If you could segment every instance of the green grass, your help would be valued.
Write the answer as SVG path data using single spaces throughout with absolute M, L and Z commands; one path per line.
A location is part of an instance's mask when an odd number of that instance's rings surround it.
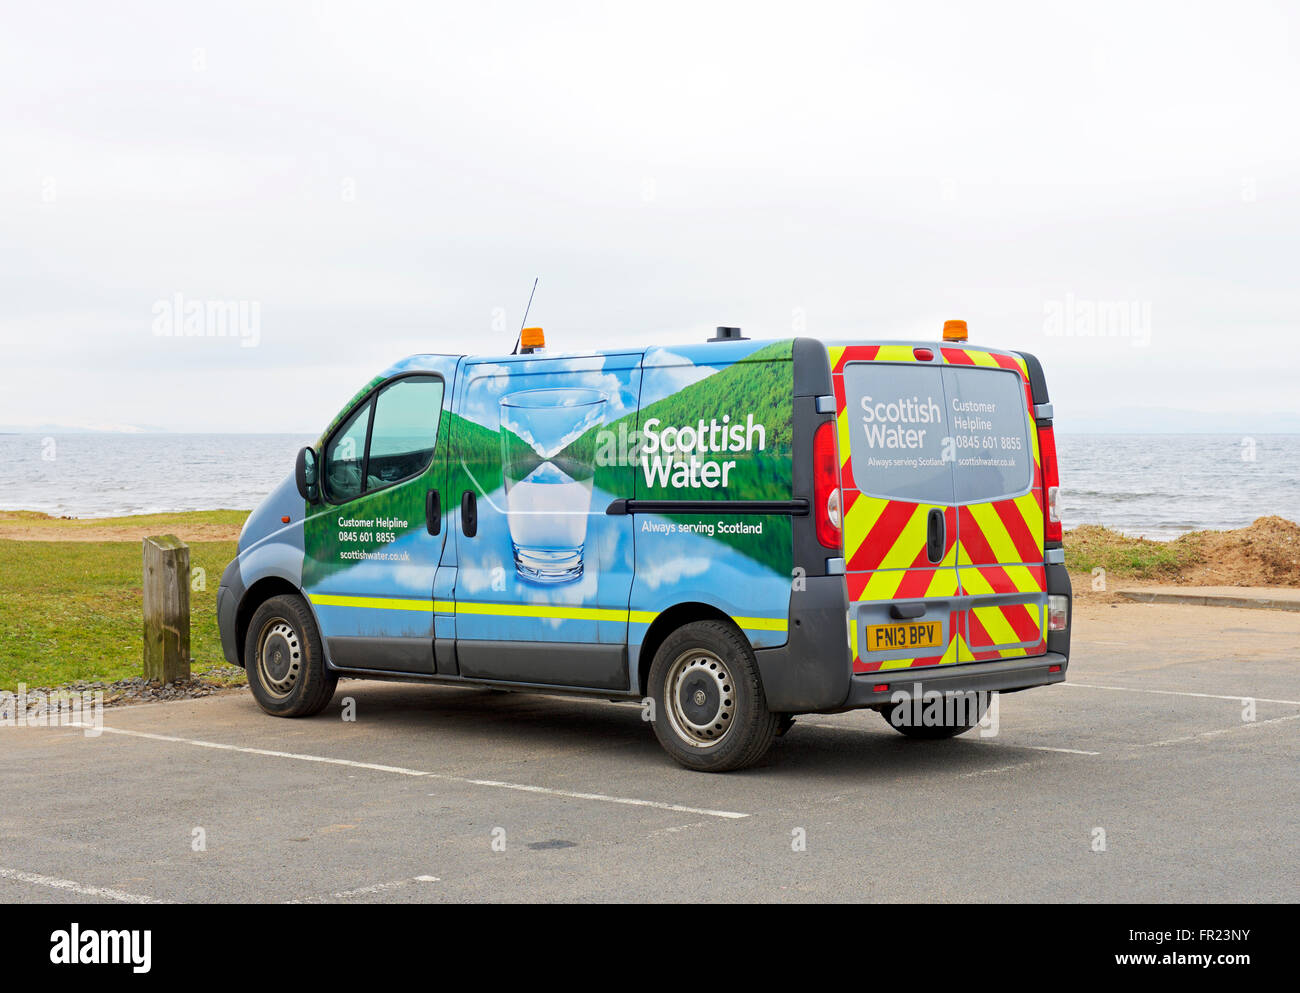
M 136 527 L 154 529 L 161 533 L 170 530 L 183 529 L 187 525 L 219 525 L 237 528 L 241 526 L 250 513 L 242 510 L 210 510 L 179 513 L 158 514 L 104 518 L 86 518 L 68 519 L 52 517 L 41 513 L 28 511 L 0 511 L 0 522 L 9 522 L 27 527 L 73 532 L 82 530 L 103 528 Z
M 0 688 L 13 690 L 20 681 L 31 687 L 54 686 L 77 680 L 113 680 L 142 675 L 142 551 L 138 541 L 4 541 L 0 541 L 0 575 L 4 590 L 4 609 L 0 611 Z M 200 676 L 216 667 L 225 669 L 215 614 L 216 593 L 221 574 L 237 550 L 233 541 L 191 543 L 191 566 L 205 570 L 206 590 L 191 590 L 191 650 L 193 675 Z M 183 531 L 186 522 L 240 523 L 246 512 L 215 511 L 122 520 L 134 524 L 157 522 L 160 531 Z M 206 676 L 224 682 L 233 680 L 228 670 Z M 60 521 L 55 524 L 71 528 L 90 522 Z
M 1184 567 L 1195 564 L 1198 550 L 1187 542 L 1160 542 L 1147 539 L 1128 537 L 1106 528 L 1088 524 L 1065 533 L 1066 564 L 1069 570 L 1090 573 L 1096 568 L 1105 569 L 1108 575 L 1123 578 L 1152 580 L 1176 578 Z

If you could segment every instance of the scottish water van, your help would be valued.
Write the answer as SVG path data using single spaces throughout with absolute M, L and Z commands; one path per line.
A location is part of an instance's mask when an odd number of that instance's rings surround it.
M 247 670 L 251 692 L 267 714 L 296 718 L 320 712 L 342 675 L 636 700 L 666 752 L 689 769 L 724 772 L 757 762 L 799 714 L 875 709 L 909 737 L 940 738 L 964 732 L 980 721 L 990 696 L 1063 681 L 1068 661 L 1071 592 L 1063 557 L 1052 410 L 1041 365 L 1031 354 L 971 345 L 962 322 L 949 322 L 942 341 L 754 341 L 727 327 L 705 342 L 550 355 L 539 329 L 527 329 L 519 355 L 412 355 L 373 377 L 299 456 L 294 472 L 250 515 L 220 584 L 217 610 L 225 656 Z

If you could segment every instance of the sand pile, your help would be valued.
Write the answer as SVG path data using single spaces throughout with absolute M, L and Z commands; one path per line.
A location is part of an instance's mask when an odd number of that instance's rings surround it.
M 1169 542 L 1127 536 L 1103 527 L 1091 525 L 1074 528 L 1065 534 L 1067 568 L 1077 574 L 1091 575 L 1094 568 L 1103 568 L 1110 580 L 1137 580 L 1149 583 L 1195 586 L 1259 586 L 1300 587 L 1300 525 L 1277 516 L 1261 517 L 1247 527 L 1233 530 L 1191 532 Z
M 1277 516 L 1260 517 L 1247 527 L 1235 530 L 1191 532 L 1170 543 L 1188 549 L 1187 561 L 1179 571 L 1177 582 L 1189 585 L 1268 586 L 1300 587 L 1300 525 Z

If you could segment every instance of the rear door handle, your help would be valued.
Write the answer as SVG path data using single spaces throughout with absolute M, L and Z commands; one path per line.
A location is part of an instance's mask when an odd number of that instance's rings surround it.
M 426 500 L 426 522 L 427 530 L 430 535 L 436 535 L 440 534 L 442 511 L 440 492 L 436 489 L 427 491 Z
M 461 504 L 461 515 L 462 531 L 465 536 L 472 538 L 477 534 L 477 516 L 476 497 L 472 491 L 467 490 L 463 492 Z
M 897 620 L 902 620 L 913 619 L 921 617 L 926 613 L 926 605 L 923 603 L 908 603 L 904 604 L 893 604 L 890 608 L 890 617 Z
M 942 561 L 946 547 L 946 523 L 944 511 L 939 508 L 933 508 L 929 511 L 927 525 L 927 557 L 932 564 L 937 564 Z

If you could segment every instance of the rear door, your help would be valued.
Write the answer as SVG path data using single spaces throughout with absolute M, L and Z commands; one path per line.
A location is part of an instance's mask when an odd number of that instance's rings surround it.
M 844 509 L 844 546 L 855 673 L 863 673 L 1043 654 L 1046 650 L 1043 482 L 1026 365 L 1018 355 L 981 349 L 892 344 L 829 347 L 837 412 Z
M 928 362 L 918 359 L 928 351 L 908 345 L 854 345 L 829 347 L 836 404 L 844 513 L 843 528 L 846 577 L 850 601 L 850 636 L 856 674 L 957 662 L 962 609 L 957 564 L 957 515 L 943 368 L 931 349 Z
M 957 569 L 965 607 L 960 618 L 959 662 L 1040 655 L 1046 652 L 1046 578 L 1044 560 L 1044 495 L 1037 434 L 1034 426 L 1026 363 L 1017 355 L 976 349 L 943 347 L 945 392 L 956 447 L 953 474 L 958 517 Z

